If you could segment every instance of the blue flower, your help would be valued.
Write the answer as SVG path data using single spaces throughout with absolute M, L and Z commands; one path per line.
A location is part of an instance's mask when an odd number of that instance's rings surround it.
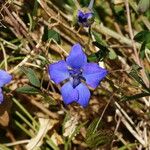
M 4 70 L 0 70 L 0 105 L 3 101 L 3 97 L 2 88 L 5 84 L 9 83 L 12 79 L 12 76 L 5 71 Z
M 94 21 L 94 15 L 91 11 L 87 12 L 84 12 L 80 10 L 78 10 L 77 19 L 78 19 L 78 23 L 83 26 L 86 27 L 92 26 L 91 25 Z
M 93 24 L 94 20 L 94 14 L 92 10 L 94 2 L 94 0 L 91 0 L 89 4 L 88 8 L 84 9 L 84 11 L 78 10 L 77 19 L 79 24 L 83 26 L 84 27 L 89 27 Z
M 103 69 L 104 68 L 99 67 L 99 65 L 95 63 L 89 63 L 87 62 L 87 58 L 85 54 L 82 49 L 81 45 L 79 44 L 74 44 L 69 55 L 66 59 L 66 61 L 62 60 L 55 63 L 49 65 L 49 74 L 51 79 L 57 84 L 61 83 L 62 81 L 66 81 L 66 82 L 61 88 L 61 92 L 63 100 L 66 105 L 72 103 L 72 102 L 76 102 L 82 106 L 85 107 L 88 105 L 90 97 L 90 92 L 87 86 L 87 85 L 93 88 L 96 88 L 99 84 L 99 83 L 107 74 L 107 70 Z

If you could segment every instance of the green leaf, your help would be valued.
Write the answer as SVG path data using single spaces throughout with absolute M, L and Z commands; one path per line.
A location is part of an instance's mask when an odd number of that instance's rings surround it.
M 36 87 L 40 87 L 41 85 L 39 80 L 35 72 L 30 68 L 28 68 L 28 69 L 24 67 L 20 67 L 23 72 L 25 73 L 28 78 L 30 83 L 34 86 Z
M 135 35 L 134 40 L 138 42 L 142 43 L 140 50 L 140 56 L 143 60 L 145 56 L 145 51 L 146 47 L 149 48 L 150 48 L 149 44 L 150 46 L 150 31 L 143 31 L 139 32 L 139 33 Z
M 140 0 L 138 4 L 138 11 L 143 13 L 147 11 L 150 7 L 150 0 Z
M 114 50 L 112 48 L 109 53 L 109 57 L 112 61 L 113 60 L 117 58 L 117 56 Z
M 106 47 L 107 45 L 107 44 L 103 39 L 102 41 L 102 36 L 98 33 L 94 31 L 92 31 L 92 33 L 97 43 L 98 43 Z
M 112 139 L 113 135 L 112 132 L 111 132 L 108 130 L 101 130 L 99 131 L 98 131 L 90 136 L 88 137 L 86 137 L 86 144 L 89 146 L 87 147 L 94 148 L 101 146 L 105 146 L 103 145 L 110 143 Z
M 104 46 L 97 42 L 93 42 L 94 45 L 100 49 L 99 51 L 95 53 L 88 56 L 88 61 L 91 62 L 98 62 L 103 60 L 107 55 L 109 51 L 107 48 L 107 47 Z
M 132 65 L 132 69 L 129 74 L 132 78 L 136 80 L 139 84 L 141 84 L 144 89 L 149 92 L 150 92 L 150 89 L 146 86 L 144 82 L 140 76 L 138 72 L 141 68 L 137 65 Z
M 60 37 L 59 33 L 54 30 L 50 29 L 49 31 L 48 29 L 48 39 L 53 39 L 58 43 L 60 44 Z
M 52 29 L 47 29 L 49 28 L 45 27 L 43 38 L 44 41 L 51 39 L 55 40 L 59 45 L 61 43 L 61 39 L 59 33 Z
M 136 94 L 131 96 L 123 96 L 121 101 L 126 101 L 135 100 L 143 97 L 150 96 L 150 93 L 138 93 L 140 94 Z
M 138 42 L 145 42 L 147 43 L 145 44 L 150 43 L 150 31 L 142 31 L 138 33 L 134 36 L 134 40 Z
M 136 149 L 136 146 L 139 144 L 135 143 L 130 143 L 125 145 L 124 145 L 121 147 L 117 149 L 119 150 L 123 150 L 132 149 Z
M 100 124 L 99 123 L 99 118 L 97 118 L 93 120 L 89 126 L 88 126 L 86 135 L 87 137 L 92 136 L 90 135 L 94 133 L 92 132 L 95 132 L 96 127 L 98 128 L 102 125 Z M 98 126 L 99 127 L 97 127 L 97 126 Z
M 140 58 L 144 59 L 145 55 L 145 52 L 146 42 L 144 41 L 141 46 L 140 51 Z
M 32 12 L 32 16 L 37 16 L 37 12 L 38 10 L 39 4 L 37 0 L 35 0 L 34 3 L 33 11 Z
M 37 88 L 27 85 L 24 86 L 19 88 L 15 91 L 22 93 L 29 94 L 36 94 L 40 92 Z
M 99 129 L 101 126 L 101 124 L 99 124 L 99 118 L 95 118 L 97 119 L 94 119 L 90 125 L 89 125 L 87 129 L 87 133 L 86 136 L 85 141 L 88 146 L 88 147 L 93 148 L 95 148 L 99 146 L 102 146 L 109 143 L 112 139 L 113 135 L 111 131 L 109 130 L 103 129 Z

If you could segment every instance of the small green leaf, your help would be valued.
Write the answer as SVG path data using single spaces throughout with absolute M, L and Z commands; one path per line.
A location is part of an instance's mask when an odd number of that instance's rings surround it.
M 112 61 L 113 60 L 117 58 L 117 56 L 114 50 L 112 48 L 109 53 L 109 57 Z
M 37 87 L 40 87 L 41 85 L 39 80 L 38 77 L 37 77 L 35 72 L 30 68 L 28 70 L 28 75 L 27 75 L 31 84 Z
M 44 31 L 43 40 L 45 41 L 51 39 L 55 40 L 59 45 L 61 42 L 60 34 L 54 30 L 53 29 L 49 29 L 46 27 Z
M 15 91 L 22 93 L 29 94 L 36 94 L 40 92 L 37 88 L 27 85 L 24 86 L 19 88 Z
M 112 139 L 113 135 L 111 131 L 107 130 L 100 130 L 96 132 L 95 133 L 88 137 L 86 137 L 86 144 L 89 146 L 87 147 L 94 148 L 101 146 L 105 146 L 103 145 L 110 143 Z
M 41 85 L 39 80 L 35 72 L 30 68 L 28 68 L 28 69 L 24 67 L 20 67 L 23 72 L 25 73 L 28 78 L 30 83 L 34 86 L 36 87 L 40 87 Z
M 140 68 L 138 65 L 132 65 L 132 69 L 129 74 L 132 78 L 136 80 L 139 84 L 141 84 L 144 89 L 149 92 L 150 92 L 150 89 L 146 86 L 144 82 L 140 76 L 138 72 Z
M 59 33 L 54 30 L 50 29 L 49 31 L 48 29 L 48 39 L 53 39 L 58 43 L 60 44 L 60 37 Z
M 32 16 L 37 16 L 37 15 L 39 4 L 37 0 L 35 0 L 34 3 L 33 11 L 32 12 Z
M 126 101 L 135 100 L 143 97 L 150 96 L 150 93 L 138 93 L 140 94 L 136 94 L 131 96 L 123 96 L 121 101 Z
M 146 42 L 144 41 L 141 46 L 140 51 L 140 58 L 144 59 L 145 57 L 145 52 Z
M 102 45 L 107 46 L 107 44 L 103 39 L 102 41 L 102 36 L 96 32 L 92 31 L 92 33 L 97 43 L 101 44 Z
M 146 47 L 149 48 L 150 48 L 149 44 L 150 46 L 150 31 L 143 31 L 139 32 L 139 33 L 135 35 L 134 40 L 138 42 L 142 43 L 140 50 L 140 56 L 143 60 L 145 56 L 145 51 Z
M 132 149 L 136 149 L 136 146 L 139 144 L 135 143 L 131 143 L 124 145 L 117 149 L 119 150 L 123 150 Z
M 147 11 L 150 7 L 150 0 L 140 0 L 138 4 L 138 11 L 143 13 Z
M 88 61 L 93 62 L 98 62 L 103 60 L 107 55 L 109 51 L 107 48 L 107 47 L 104 46 L 97 42 L 93 42 L 94 45 L 100 49 L 99 51 L 95 53 L 88 56 Z
M 146 44 L 150 42 L 150 31 L 142 31 L 138 33 L 134 36 L 134 40 L 138 42 L 144 42 L 145 40 Z
M 99 118 L 95 118 L 97 119 L 94 119 L 90 125 L 89 125 L 87 129 L 87 133 L 86 136 L 85 141 L 88 146 L 88 147 L 93 148 L 95 148 L 99 146 L 102 146 L 109 143 L 112 139 L 113 135 L 111 131 L 110 130 L 102 129 L 100 129 L 100 127 L 102 128 L 102 126 L 103 125 L 99 124 Z

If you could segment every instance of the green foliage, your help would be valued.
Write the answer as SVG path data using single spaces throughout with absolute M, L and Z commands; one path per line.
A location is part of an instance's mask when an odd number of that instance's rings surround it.
M 113 49 L 108 48 L 107 44 L 106 42 L 102 40 L 101 36 L 97 33 L 93 31 L 92 30 L 92 34 L 93 34 L 96 41 L 92 42 L 94 46 L 95 45 L 98 49 L 99 48 L 98 52 L 92 54 L 88 56 L 88 61 L 92 62 L 96 62 L 103 61 L 108 55 L 109 59 L 116 59 L 117 56 Z
M 139 84 L 141 84 L 144 89 L 148 92 L 150 92 L 150 90 L 145 84 L 143 80 L 139 74 L 139 70 L 141 69 L 138 65 L 134 65 L 133 64 L 132 69 L 129 74 L 132 78 L 136 80 Z
M 50 120 L 56 120 L 56 124 L 47 134 L 43 134 L 42 146 L 38 149 L 45 150 L 58 150 L 63 149 L 67 150 L 78 149 L 86 149 L 90 150 L 101 149 L 110 149 L 106 146 L 112 146 L 111 149 L 126 150 L 135 149 L 138 147 L 145 149 L 144 142 L 150 145 L 145 139 L 150 139 L 148 126 L 150 115 L 149 106 L 150 88 L 144 82 L 143 76 L 140 72 L 141 67 L 137 65 L 131 65 L 133 58 L 137 57 L 133 51 L 132 45 L 132 41 L 128 35 L 130 34 L 128 23 L 131 23 L 133 31 L 137 33 L 134 38 L 136 49 L 139 55 L 143 70 L 150 80 L 150 69 L 149 65 L 150 59 L 150 0 L 129 0 L 128 3 L 129 4 L 131 21 L 127 17 L 127 9 L 124 0 L 95 0 L 93 11 L 95 16 L 94 25 L 93 23 L 88 33 L 88 28 L 80 28 L 73 24 L 73 15 L 77 25 L 77 11 L 81 8 L 86 9 L 85 7 L 89 5 L 90 0 L 60 0 L 52 0 L 12 1 L 8 2 L 3 0 L 1 4 L 2 8 L 0 16 L 0 67 L 8 71 L 13 77 L 12 82 L 3 88 L 4 101 L 0 106 L 0 126 L 1 130 L 0 139 L 0 150 L 8 150 L 18 148 L 15 146 L 10 146 L 15 144 L 7 135 L 12 134 L 17 142 L 21 142 L 16 146 L 23 148 L 27 143 L 21 143 L 36 137 L 40 127 L 39 117 L 46 118 L 51 115 Z M 71 46 L 76 43 L 80 43 L 86 50 L 85 52 L 88 56 L 88 61 L 93 62 L 104 61 L 104 64 L 109 72 L 109 76 L 106 80 L 102 81 L 102 86 L 98 86 L 95 90 L 91 92 L 91 98 L 89 106 L 84 109 L 75 104 L 64 105 L 60 93 L 60 89 L 61 85 L 55 85 L 44 75 L 43 68 L 47 68 L 47 65 L 66 58 Z M 114 101 L 124 101 L 120 106 L 122 118 L 116 115 L 117 113 Z M 133 133 L 127 134 L 130 130 L 127 123 L 131 124 L 132 130 L 145 136 L 143 137 L 139 135 L 139 140 Z M 107 109 L 102 119 L 94 119 L 100 112 L 104 112 L 106 107 Z M 115 141 L 111 142 L 113 138 L 113 134 L 110 129 L 117 131 Z M 26 67 L 19 67 L 25 74 L 19 72 L 18 66 L 28 66 L 31 65 L 33 69 Z M 75 115 L 80 115 L 76 120 L 69 120 Z M 8 126 L 2 126 L 6 120 L 10 120 Z M 104 107 L 109 99 L 112 100 L 109 106 Z M 29 80 L 27 84 L 23 84 L 25 80 Z M 125 91 L 125 95 L 121 98 L 121 94 Z M 53 118 L 53 112 L 58 118 Z M 71 133 L 66 137 L 64 134 Z M 66 114 L 71 115 L 69 119 Z M 15 87 L 19 88 L 14 92 Z M 128 69 L 131 69 L 128 75 Z M 125 118 L 126 124 L 123 123 Z M 68 128 L 67 123 L 70 123 Z M 143 130 L 145 128 L 148 130 Z
M 17 127 L 25 134 L 32 138 L 35 137 L 38 131 L 39 127 L 40 126 L 38 120 L 37 122 L 28 111 L 17 99 L 13 98 L 13 101 L 15 105 L 16 105 L 18 109 L 19 107 L 18 111 L 15 112 L 15 115 L 18 116 L 13 119 L 15 120 L 13 120 Z M 58 146 L 54 143 L 48 135 L 46 135 L 43 145 L 42 144 L 41 149 L 44 148 L 42 149 L 52 148 L 54 150 L 60 150 Z M 30 130 L 28 130 L 28 127 L 30 127 Z M 10 149 L 5 149 L 8 150 Z M 21 123 L 22 122 L 24 123 Z
M 100 128 L 99 124 L 99 120 L 97 117 L 96 120 L 95 118 L 89 126 L 88 125 L 86 136 L 85 141 L 88 146 L 88 147 L 93 148 L 95 148 L 99 146 L 104 146 L 104 145 L 109 143 L 112 139 L 113 135 L 112 135 L 111 131 L 104 129 L 98 129 Z M 97 126 L 98 124 L 98 128 Z
M 129 143 L 131 144 L 127 144 L 119 148 L 118 150 L 124 150 L 131 149 L 135 149 L 137 145 L 136 143 Z
M 109 56 L 110 59 L 113 60 L 117 58 L 117 55 L 113 49 L 110 49 Z
M 134 40 L 138 42 L 142 43 L 140 51 L 140 55 L 142 59 L 143 58 L 145 57 L 145 50 L 146 48 L 150 49 L 150 31 L 142 31 L 138 33 L 134 36 Z
M 150 7 L 150 0 L 140 0 L 138 4 L 138 11 L 143 13 L 147 11 Z
M 39 80 L 35 72 L 30 68 L 20 67 L 20 68 L 26 75 L 29 80 L 29 81 L 31 84 L 32 85 L 36 87 L 40 87 L 41 85 Z
M 143 93 L 136 94 L 131 96 L 126 96 L 122 97 L 122 101 L 126 101 L 135 100 L 143 97 L 150 96 L 150 93 L 143 92 Z
M 43 40 L 46 41 L 51 39 L 55 40 L 59 45 L 61 43 L 61 39 L 59 33 L 52 29 L 48 29 L 46 26 L 44 30 Z
M 76 135 L 80 132 L 80 129 L 84 126 L 86 126 L 84 125 L 88 122 L 87 121 L 82 123 L 78 126 L 77 126 L 75 130 L 68 139 L 65 143 L 64 147 L 65 145 L 64 150 L 68 150 L 72 140 L 75 136 Z M 66 119 L 67 119 L 67 118 L 66 117 Z
M 109 51 L 108 51 L 107 47 L 106 47 L 102 45 L 97 42 L 94 42 L 92 43 L 100 49 L 99 51 L 88 56 L 88 61 L 92 62 L 96 62 L 103 61 L 103 60 L 107 55 Z
M 134 40 L 138 42 L 144 42 L 144 40 L 147 44 L 148 43 L 150 42 L 150 31 L 142 31 L 138 33 L 134 36 Z
M 18 87 L 16 91 L 20 93 L 31 94 L 36 94 L 41 93 L 39 92 L 41 91 L 36 88 L 32 86 L 26 85 L 24 86 L 19 88 Z
M 141 85 L 144 90 L 145 91 L 131 96 L 124 96 L 122 97 L 122 101 L 124 101 L 135 100 L 143 97 L 150 96 L 150 89 L 147 87 L 139 74 L 139 72 L 141 68 L 137 65 L 132 65 L 132 69 L 129 74 L 133 79 Z

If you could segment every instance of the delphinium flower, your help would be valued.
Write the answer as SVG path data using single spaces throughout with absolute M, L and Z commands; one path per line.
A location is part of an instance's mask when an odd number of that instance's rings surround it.
M 91 95 L 89 90 L 88 87 L 89 86 L 94 89 L 98 86 L 100 81 L 107 75 L 107 70 L 100 67 L 99 66 L 97 63 L 89 63 L 87 62 L 87 58 L 85 54 L 82 49 L 81 45 L 79 44 L 74 44 L 72 48 L 69 55 L 66 59 L 66 61 L 64 60 L 59 61 L 53 64 L 50 64 L 49 67 L 49 73 L 51 80 L 52 80 L 57 84 L 61 83 L 62 81 L 66 81 L 61 88 L 61 92 L 63 100 L 66 105 L 72 103 L 72 102 L 76 102 L 82 106 L 82 107 L 86 107 L 88 105 L 89 101 Z
M 88 8 L 80 10 L 78 10 L 77 17 L 77 19 L 78 23 L 84 27 L 89 27 L 93 24 L 94 20 L 94 14 L 92 10 L 93 4 L 94 4 L 94 0 L 91 0 L 89 5 Z
M 4 70 L 0 70 L 0 105 L 3 101 L 3 97 L 2 88 L 5 84 L 9 83 L 12 79 L 12 76 L 5 71 Z

